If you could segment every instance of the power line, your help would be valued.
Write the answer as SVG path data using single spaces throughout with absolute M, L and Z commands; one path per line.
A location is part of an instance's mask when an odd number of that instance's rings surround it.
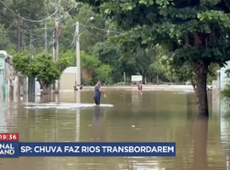
M 76 31 L 75 29 L 74 36 L 74 37 L 72 41 L 70 46 L 69 47 L 71 48 L 75 45 L 76 41 Z
M 113 33 L 121 34 L 121 32 L 118 32 L 113 30 L 103 29 L 93 26 L 87 26 L 86 24 L 82 24 L 80 23 L 79 25 L 90 28 L 95 29 L 108 33 L 115 32 Z M 69 48 L 73 48 L 76 43 L 76 39 L 77 33 L 76 35 L 76 30 L 75 30 L 73 39 L 70 46 L 69 47 Z M 76 25 L 75 23 L 74 25 Z
M 45 30 L 45 27 L 41 27 L 43 28 L 30 28 L 22 29 L 23 32 L 27 32 L 31 30 L 37 31 L 42 30 L 40 31 Z M 8 33 L 15 32 L 15 30 L 9 30 L 5 29 L 7 30 L 0 30 L 0 33 Z M 72 24 L 72 25 L 61 26 L 59 27 L 63 29 L 68 28 L 75 25 L 76 24 Z M 53 31 L 53 27 L 47 27 L 47 30 L 51 31 L 52 29 Z M 1 18 L 1 14 L 0 16 Z M 35 32 L 34 34 L 36 34 Z
M 42 22 L 47 20 L 53 16 L 55 15 L 58 10 L 58 8 L 54 13 L 47 17 L 43 19 L 37 20 L 26 19 L 26 18 L 20 16 L 18 17 L 26 21 L 33 22 L 38 22 L 36 23 Z M 4 6 L 12 13 L 17 16 L 19 15 L 17 14 L 11 9 L 2 2 L 4 1 L 0 1 L 3 5 Z
M 66 12 L 70 12 L 74 7 L 72 7 Z

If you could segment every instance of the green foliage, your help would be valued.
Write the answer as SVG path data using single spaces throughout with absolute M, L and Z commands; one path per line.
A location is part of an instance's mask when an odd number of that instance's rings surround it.
M 83 51 L 82 50 L 80 54 L 81 62 L 81 66 L 82 70 L 88 70 L 92 71 L 92 78 L 89 78 L 83 77 L 83 84 L 86 85 L 91 85 L 95 84 L 98 80 L 100 80 L 104 83 L 111 82 L 111 77 L 112 69 L 110 65 L 104 63 L 96 57 L 87 53 Z M 61 56 L 64 56 L 65 61 L 68 57 L 68 61 L 69 61 L 73 62 L 69 65 L 74 66 L 75 66 L 76 60 L 76 56 L 75 51 L 67 50 L 69 51 L 63 52 L 62 51 Z
M 217 70 L 220 69 L 219 65 L 217 64 L 211 64 L 209 67 L 209 71 L 208 74 L 209 72 L 207 79 L 208 84 L 212 84 L 212 81 L 215 80 L 216 80 L 217 76 Z
M 120 48 L 118 43 L 115 43 L 108 39 L 107 41 L 102 42 L 98 43 L 94 46 L 93 53 L 96 57 L 104 63 L 110 65 L 112 70 L 111 75 L 112 76 L 111 78 L 113 82 L 117 82 L 121 81 L 123 74 L 123 72 L 125 72 L 127 76 L 131 76 L 131 75 L 136 73 L 136 69 L 133 61 L 130 61 L 130 60 L 126 58 L 122 58 L 121 55 Z
M 108 40 L 102 43 L 98 43 L 95 47 L 94 49 L 94 53 L 99 59 L 112 66 L 112 73 L 114 81 L 116 78 L 115 76 L 119 74 L 121 78 L 124 71 L 128 77 L 129 76 L 136 74 L 141 74 L 145 79 L 145 77 L 150 81 L 151 81 L 156 78 L 156 76 L 160 74 L 161 77 L 164 77 L 164 73 L 166 69 L 164 67 L 159 61 L 163 54 L 165 54 L 165 50 L 164 49 L 160 49 L 159 45 L 154 47 L 150 46 L 146 46 L 146 48 L 144 48 L 140 45 L 135 43 L 137 42 L 135 41 L 133 42 L 134 44 L 128 44 L 127 43 L 123 46 L 118 43 L 123 41 L 126 42 L 126 38 L 130 38 L 129 37 L 121 36 L 111 36 Z M 132 45 L 133 45 L 137 48 L 134 49 L 132 47 Z M 117 82 L 118 82 L 122 79 L 117 79 L 116 83 Z M 130 45 L 131 50 L 129 50 L 129 45 Z M 160 66 L 161 68 L 161 72 L 159 72 L 160 70 Z
M 59 36 L 60 58 L 58 69 L 61 71 L 68 65 L 66 60 L 70 60 L 71 66 L 75 66 L 75 52 L 68 50 L 76 48 L 73 40 L 76 21 L 80 21 L 80 31 L 81 35 L 80 39 L 82 54 L 82 68 L 89 68 L 93 70 L 93 79 L 85 81 L 94 83 L 100 74 L 104 75 L 99 78 L 109 82 L 108 84 L 123 81 L 123 73 L 125 72 L 128 79 L 131 75 L 140 73 L 150 81 L 155 81 L 157 74 L 162 80 L 183 81 L 189 79 L 191 75 L 195 80 L 194 67 L 199 60 L 209 66 L 209 73 L 213 70 L 211 63 L 216 63 L 221 66 L 230 58 L 229 51 L 229 10 L 227 1 L 220 3 L 220 0 L 210 1 L 200 1 L 200 5 L 192 2 L 180 0 L 175 1 L 159 0 L 143 0 L 119 1 L 113 2 L 106 0 L 79 0 L 87 3 L 80 3 L 73 0 L 70 1 L 62 0 L 59 7 L 61 35 Z M 43 0 L 35 3 L 34 1 L 21 0 L 19 1 L 5 1 L 4 3 L 16 13 L 18 13 L 27 20 L 21 19 L 21 24 L 22 32 L 21 43 L 25 61 L 28 54 L 33 54 L 35 57 L 44 50 L 44 31 L 45 22 L 31 22 L 30 20 L 40 20 L 54 13 L 56 1 L 54 0 L 47 1 Z M 1 12 L 0 21 L 0 33 L 2 38 L 0 44 L 0 49 L 6 50 L 9 54 L 14 55 L 11 49 L 16 48 L 17 42 L 17 37 L 15 33 L 17 26 L 17 17 L 3 5 L 0 8 Z M 46 20 L 47 26 L 48 53 L 52 54 L 52 48 L 53 30 L 55 25 L 53 19 Z M 103 64 L 109 65 L 112 70 L 106 69 Z M 210 83 L 214 76 L 209 76 L 208 80 Z M 95 18 L 93 21 L 88 21 L 91 16 Z M 96 71 L 105 69 L 106 74 L 102 71 Z M 104 79 L 105 75 L 110 75 Z M 110 28 L 110 32 L 106 31 Z
M 92 79 L 93 78 L 82 77 L 82 84 L 85 85 L 95 85 L 95 84 Z
M 55 82 L 55 80 L 59 79 L 62 72 L 69 64 L 69 60 L 63 57 L 58 62 L 54 62 L 52 56 L 48 55 L 40 54 L 33 57 L 34 56 L 27 55 L 24 53 L 19 53 L 16 55 L 14 55 L 13 60 L 13 65 L 16 71 L 21 73 L 23 75 L 30 77 L 36 77 L 39 82 L 43 85 L 49 85 Z
M 87 69 L 94 70 L 99 67 L 99 66 L 101 63 L 102 62 L 95 57 L 86 53 L 83 51 L 81 51 L 81 63 L 83 64 L 81 64 L 83 68 Z
M 112 70 L 110 65 L 102 64 L 101 66 L 96 69 L 96 75 L 95 80 L 99 80 L 103 82 L 105 84 L 110 84 L 111 82 L 111 76 Z
M 11 43 L 9 39 L 9 37 L 6 33 L 6 31 L 3 24 L 0 24 L 0 35 L 1 39 L 0 44 L 0 50 L 3 50 L 8 48 L 12 48 L 13 45 Z
M 71 44 L 72 40 L 73 40 L 74 32 L 76 22 L 77 20 L 80 24 L 80 30 L 81 36 L 80 40 L 81 46 L 81 50 L 91 54 L 93 46 L 98 42 L 103 41 L 106 39 L 106 34 L 102 31 L 95 28 L 102 28 L 106 27 L 103 19 L 92 11 L 88 4 L 83 4 L 80 6 L 79 4 L 79 10 L 75 11 L 67 20 L 63 20 L 64 24 L 64 29 L 62 29 L 62 33 L 60 37 L 61 40 L 60 43 L 61 50 L 65 50 L 69 48 L 70 47 L 75 48 L 74 44 Z M 90 17 L 94 17 L 94 20 L 90 20 L 89 21 Z
M 226 98 L 228 101 L 230 98 L 230 83 L 227 83 L 224 89 L 222 90 L 221 91 L 221 96 L 222 98 Z
M 71 58 L 72 59 L 69 55 L 68 53 L 62 53 L 60 57 L 60 58 L 56 64 L 58 68 L 59 71 L 60 69 L 60 72 L 63 72 L 66 68 L 70 66 L 71 62 Z
M 165 73 L 165 76 L 173 81 L 178 82 L 184 83 L 188 81 L 191 81 L 192 84 L 196 86 L 197 80 L 192 66 L 189 62 L 185 63 L 181 66 L 173 65 L 172 60 L 171 58 L 171 60 L 167 58 L 168 59 L 163 59 L 162 64 L 166 69 L 164 73 Z M 216 78 L 216 72 L 219 68 L 220 67 L 216 64 L 211 64 L 209 67 L 208 75 L 207 80 L 208 84 L 211 84 L 213 79 L 214 81 Z
M 53 60 L 52 56 L 40 55 L 36 56 L 35 55 L 34 61 L 29 65 L 33 68 L 35 68 L 34 71 L 34 77 L 36 77 L 39 82 L 42 82 L 42 84 L 47 84 L 49 85 L 55 82 L 55 80 L 59 79 L 60 75 L 61 75 L 61 71 L 59 69 L 59 63 L 55 63 Z
M 124 86 L 125 84 L 125 82 L 119 82 L 113 85 L 117 86 Z
M 13 58 L 13 64 L 14 68 L 17 72 L 21 72 L 23 75 L 27 75 L 30 76 L 29 69 L 28 67 L 31 61 L 31 57 L 27 55 L 26 55 L 23 53 L 17 53 L 19 54 L 15 54 Z
M 119 37 L 119 42 L 123 47 L 125 52 L 131 54 L 136 51 L 135 49 L 139 46 L 146 48 L 145 45 L 160 43 L 164 45 L 168 44 L 174 53 L 173 58 L 173 64 L 181 67 L 189 62 L 192 67 L 201 62 L 208 67 L 212 63 L 216 63 L 220 65 L 224 65 L 226 61 L 230 59 L 229 51 L 230 45 L 228 36 L 230 32 L 230 26 L 229 22 L 230 18 L 229 14 L 230 10 L 227 5 L 219 0 L 214 3 L 205 3 L 202 1 L 188 1 L 186 2 L 182 0 L 169 1 L 165 0 L 144 0 L 138 1 L 134 0 L 127 2 L 128 1 L 114 2 L 101 0 L 96 3 L 92 0 L 81 1 L 87 2 L 99 9 L 100 12 L 104 17 L 109 18 L 116 22 L 119 29 L 128 30 Z
M 88 54 L 82 51 L 81 52 L 81 61 L 83 69 L 87 69 L 92 71 L 93 75 L 92 79 L 90 80 L 86 80 L 89 82 L 93 81 L 91 82 L 94 84 L 99 80 L 106 84 L 108 81 L 111 75 L 112 70 L 110 65 L 106 64 L 105 64 L 99 60 L 99 59 L 94 56 Z

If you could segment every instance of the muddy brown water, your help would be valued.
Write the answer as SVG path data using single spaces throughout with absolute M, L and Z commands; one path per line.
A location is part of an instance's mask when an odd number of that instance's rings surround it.
M 229 169 L 230 137 L 230 125 L 228 116 L 222 116 L 217 113 L 212 113 L 209 120 L 197 120 L 195 117 L 196 111 L 194 95 L 190 93 L 144 91 L 143 95 L 135 91 L 113 90 L 106 91 L 107 98 L 102 98 L 101 103 L 114 105 L 114 107 L 100 107 L 100 109 L 95 109 L 92 107 L 77 109 L 63 109 L 59 110 L 54 108 L 48 109 L 25 109 L 21 102 L 1 103 L 0 114 L 0 132 L 19 132 L 21 142 L 125 142 L 176 142 L 176 157 L 167 158 L 165 157 L 74 157 L 22 157 L 18 159 L 0 159 L 0 170 L 164 170 L 225 170 Z M 77 92 L 78 96 L 73 92 L 69 93 L 62 93 L 52 101 L 58 100 L 61 102 L 74 103 L 77 101 L 83 103 L 93 103 L 91 91 Z

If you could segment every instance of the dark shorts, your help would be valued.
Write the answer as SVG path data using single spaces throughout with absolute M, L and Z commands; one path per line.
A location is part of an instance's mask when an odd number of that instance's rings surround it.
M 96 105 L 100 105 L 100 97 L 94 97 L 94 100 Z

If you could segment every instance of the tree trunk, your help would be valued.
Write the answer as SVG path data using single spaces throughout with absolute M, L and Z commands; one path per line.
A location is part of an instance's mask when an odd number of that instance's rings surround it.
M 47 95 L 42 95 L 41 98 L 41 103 L 47 103 L 51 102 L 51 94 L 45 94 Z M 51 85 L 50 88 L 51 90 Z
M 145 84 L 146 82 L 145 81 L 146 77 L 144 73 L 142 76 L 142 83 Z
M 50 94 L 51 92 L 51 85 L 43 84 L 43 90 L 42 94 L 45 95 L 46 94 Z
M 157 75 L 157 85 L 159 85 L 159 75 Z
M 42 85 L 41 81 L 37 80 L 38 81 L 40 85 L 40 89 L 43 89 L 43 83 Z
M 202 61 L 198 61 L 195 66 L 194 69 L 197 79 L 196 87 L 195 91 L 197 100 L 198 114 L 200 116 L 208 117 L 209 115 L 208 107 L 207 90 L 207 78 L 208 64 Z

